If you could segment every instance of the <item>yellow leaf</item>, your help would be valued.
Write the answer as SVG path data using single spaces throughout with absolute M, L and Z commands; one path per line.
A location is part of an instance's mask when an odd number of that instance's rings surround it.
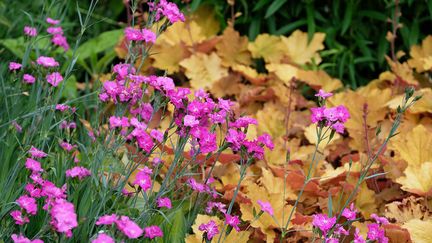
M 191 87 L 195 89 L 206 88 L 211 88 L 213 84 L 228 75 L 227 69 L 221 66 L 221 60 L 214 52 L 209 55 L 201 53 L 197 53 L 191 56 L 191 57 L 180 62 L 180 65 L 186 69 L 185 73 L 190 80 Z
M 304 129 L 304 134 L 308 141 L 312 144 L 316 144 L 317 142 L 317 134 L 316 130 L 317 126 L 316 124 L 312 124 L 310 125 Z M 320 149 L 324 149 L 327 145 L 333 144 L 341 137 L 339 134 L 335 133 L 334 136 L 330 142 L 331 143 L 327 143 L 328 141 L 328 139 L 325 140 L 320 143 L 319 147 Z M 328 137 L 330 134 L 330 132 L 328 132 Z
M 399 223 L 403 223 L 413 219 L 431 219 L 432 214 L 428 209 L 425 203 L 423 198 L 416 198 L 413 196 L 403 199 L 402 202 L 398 201 L 393 202 L 386 205 L 385 216 L 389 219 L 393 219 Z
M 267 63 L 271 62 L 276 63 L 282 59 L 284 51 L 284 47 L 281 41 L 280 37 L 267 34 L 261 34 L 257 36 L 254 42 L 249 43 L 248 48 L 251 52 L 254 58 L 263 58 Z
M 431 231 L 432 227 L 432 220 L 429 220 L 423 221 L 419 219 L 413 219 L 409 221 L 405 223 L 404 223 L 402 227 L 407 229 L 408 230 L 413 241 L 413 242 L 420 243 L 428 243 L 432 242 L 432 235 L 430 231 Z
M 399 178 L 395 181 L 401 184 L 403 190 L 415 193 L 421 195 L 431 194 L 432 190 L 432 174 L 429 172 L 432 171 L 432 136 L 430 136 L 430 131 L 426 129 L 423 125 L 418 125 L 413 130 L 406 134 L 402 134 L 390 143 L 391 148 L 397 152 L 397 156 L 407 162 L 408 166 L 404 171 L 405 176 Z
M 321 61 L 321 57 L 317 52 L 324 49 L 323 42 L 325 38 L 325 34 L 319 32 L 314 34 L 312 39 L 309 43 L 308 38 L 308 34 L 299 30 L 295 30 L 289 37 L 282 36 L 281 38 L 285 48 L 286 48 L 286 52 L 291 62 L 301 65 L 308 63 L 312 63 L 319 64 Z
M 408 65 L 413 68 L 415 68 L 418 72 L 422 72 L 430 70 L 432 67 L 432 35 L 428 35 L 422 42 L 421 46 L 416 45 L 411 47 L 410 52 L 411 59 L 408 60 Z
M 187 17 L 197 23 L 198 23 L 201 28 L 201 30 L 202 34 L 208 38 L 215 36 L 220 30 L 220 24 L 218 20 L 215 15 L 214 8 L 211 7 L 211 5 L 201 5 L 200 7 L 189 16 Z
M 403 63 L 397 62 L 399 61 L 394 62 L 387 56 L 386 55 L 386 59 L 393 73 L 395 74 L 405 82 L 408 84 L 413 85 L 418 85 L 418 81 L 416 80 L 414 76 L 413 71 L 409 66 L 408 63 Z
M 189 21 L 187 22 L 178 22 L 168 27 L 166 31 L 157 38 L 156 45 L 161 45 L 166 43 L 172 46 L 178 46 L 181 42 L 188 46 L 192 46 L 193 44 L 198 43 L 207 39 L 207 36 L 203 32 L 202 28 L 194 21 Z
M 266 69 L 270 72 L 274 73 L 277 77 L 285 83 L 288 84 L 291 82 L 292 78 L 297 76 L 298 70 L 296 67 L 289 64 L 278 64 L 272 63 L 266 65 Z
M 314 71 L 312 70 L 299 70 L 297 74 L 297 78 L 300 80 L 317 89 L 321 88 L 322 89 L 329 92 L 329 91 L 333 91 L 342 87 L 343 87 L 342 82 L 338 79 L 330 77 L 325 71 L 321 70 Z
M 222 59 L 222 64 L 225 66 L 233 66 L 238 64 L 251 65 L 251 55 L 247 48 L 248 46 L 248 37 L 241 37 L 239 33 L 230 26 L 224 30 L 221 41 L 216 45 L 217 53 Z
M 174 72 L 178 72 L 180 68 L 179 64 L 182 60 L 188 56 L 187 51 L 184 46 L 180 43 L 176 46 L 172 46 L 164 41 L 160 41 L 159 44 L 154 46 L 152 50 L 153 54 L 151 56 L 154 61 L 153 66 L 162 70 L 166 70 L 168 74 L 173 74 Z

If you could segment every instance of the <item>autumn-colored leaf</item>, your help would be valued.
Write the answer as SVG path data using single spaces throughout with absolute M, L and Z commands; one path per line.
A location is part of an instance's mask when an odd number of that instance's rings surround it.
M 248 49 L 248 37 L 241 37 L 239 33 L 232 28 L 234 27 L 229 26 L 224 30 L 221 41 L 216 45 L 217 52 L 219 56 L 220 56 L 222 60 L 222 64 L 227 67 L 237 65 L 235 64 L 251 65 L 251 55 Z
M 248 44 L 248 48 L 254 58 L 263 58 L 267 62 L 271 62 L 275 63 L 279 62 L 282 58 L 284 53 L 284 46 L 281 41 L 280 37 L 274 36 L 267 34 L 261 34 L 256 37 L 255 41 Z
M 315 33 L 310 41 L 308 41 L 308 33 L 303 32 L 299 30 L 296 30 L 288 37 L 281 36 L 282 43 L 284 44 L 285 50 L 290 62 L 302 65 L 309 63 L 319 64 L 321 62 L 321 58 L 317 52 L 324 49 L 323 43 L 325 38 L 325 34 L 320 32 Z
M 186 69 L 186 75 L 190 80 L 191 88 L 198 89 L 202 88 L 206 89 L 211 88 L 213 84 L 220 80 L 228 75 L 228 70 L 221 65 L 221 59 L 214 52 L 208 55 L 201 53 L 197 53 L 179 63 L 180 65 Z
M 411 47 L 410 52 L 411 59 L 408 60 L 408 65 L 413 68 L 415 68 L 418 72 L 422 72 L 430 70 L 432 67 L 432 35 L 428 35 L 422 42 L 421 46 L 415 45 Z

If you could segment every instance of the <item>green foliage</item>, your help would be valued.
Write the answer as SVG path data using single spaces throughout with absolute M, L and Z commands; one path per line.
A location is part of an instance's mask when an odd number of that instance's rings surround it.
M 366 0 L 337 0 L 329 1 L 307 0 L 296 1 L 278 0 L 237 0 L 234 6 L 234 13 L 242 13 L 235 21 L 235 27 L 241 34 L 248 35 L 252 41 L 260 33 L 269 33 L 273 35 L 290 35 L 296 28 L 308 32 L 310 38 L 316 32 L 322 32 L 326 34 L 325 42 L 327 51 L 322 53 L 323 61 L 320 67 L 331 75 L 340 79 L 346 84 L 354 88 L 366 84 L 371 80 L 377 77 L 381 70 L 386 67 L 385 55 L 390 55 L 390 45 L 386 38 L 386 32 L 392 30 L 392 25 L 390 21 L 395 13 L 395 5 L 393 0 L 376 1 Z M 395 49 L 407 51 L 409 47 L 421 41 L 428 33 L 428 28 L 432 20 L 432 1 L 401 0 L 399 5 L 402 15 L 399 20 L 403 26 L 398 33 Z M 213 6 L 222 26 L 226 26 L 228 20 L 232 19 L 231 7 L 226 0 L 192 0 L 189 7 L 193 11 L 203 4 L 209 4 Z

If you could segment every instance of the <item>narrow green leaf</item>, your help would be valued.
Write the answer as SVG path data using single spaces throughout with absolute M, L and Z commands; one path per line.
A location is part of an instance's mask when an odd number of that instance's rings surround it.
M 269 7 L 266 12 L 265 17 L 266 19 L 270 17 L 271 16 L 283 6 L 283 4 L 287 2 L 287 0 L 275 0 Z

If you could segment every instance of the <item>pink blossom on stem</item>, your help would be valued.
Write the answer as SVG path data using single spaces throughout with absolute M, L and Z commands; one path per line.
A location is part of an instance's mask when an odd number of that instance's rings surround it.
M 42 192 L 40 188 L 37 187 L 33 184 L 30 183 L 25 186 L 25 190 L 29 193 L 30 196 L 36 198 L 40 198 L 41 196 L 41 192 Z
M 368 229 L 367 238 L 369 240 L 375 240 L 379 242 L 380 243 L 386 243 L 388 242 L 388 238 L 385 235 L 385 233 L 383 229 L 381 229 L 379 224 L 373 223 L 367 225 Z
M 49 17 L 46 19 L 46 22 L 52 25 L 56 25 L 60 23 L 60 20 L 56 20 Z
M 91 243 L 115 243 L 114 239 L 112 238 L 108 235 L 104 233 L 99 233 L 96 238 L 91 241 Z
M 44 67 L 55 67 L 59 66 L 59 63 L 53 58 L 51 57 L 41 56 L 39 57 L 38 57 L 36 61 L 37 63 L 38 64 Z
M 323 214 L 316 214 L 314 215 L 313 216 L 313 220 L 312 225 L 318 228 L 325 234 L 326 234 L 329 229 L 330 229 L 335 225 L 336 221 L 336 217 L 329 218 L 327 215 Z
M 46 76 L 47 82 L 51 84 L 52 86 L 57 87 L 60 82 L 63 81 L 63 77 L 62 76 L 59 72 L 54 72 L 50 74 L 49 74 Z
M 115 223 L 118 217 L 116 214 L 112 214 L 110 215 L 106 215 L 99 217 L 99 218 L 96 222 L 95 224 L 99 226 L 100 225 L 110 225 L 114 223 Z
M 186 115 L 184 118 L 184 125 L 189 127 L 193 127 L 199 124 L 199 122 L 196 118 L 195 116 L 190 115 Z
M 43 170 L 41 166 L 40 162 L 37 161 L 31 158 L 27 158 L 25 164 L 26 169 L 30 170 L 32 172 L 42 172 Z
M 24 74 L 23 77 L 23 81 L 24 79 L 25 83 L 29 84 L 33 84 L 35 81 L 36 80 L 35 77 L 29 74 Z
M 20 207 L 24 209 L 27 213 L 32 215 L 36 215 L 37 211 L 37 204 L 35 199 L 26 195 L 21 195 L 16 201 Z
M 78 177 L 80 181 L 81 180 L 91 175 L 91 172 L 87 169 L 83 167 L 78 166 L 74 167 L 72 169 L 66 170 L 66 177 L 70 177 L 73 178 Z
M 9 65 L 9 70 L 12 71 L 21 69 L 22 65 L 18 63 L 14 62 L 10 62 Z
M 55 107 L 55 109 L 60 111 L 63 112 L 71 108 L 70 107 L 70 106 L 63 104 L 57 104 Z
M 162 197 L 157 199 L 157 206 L 160 208 L 165 207 L 169 209 L 173 208 L 172 207 L 171 200 L 167 197 Z
M 145 227 L 144 229 L 145 233 L 144 237 L 151 239 L 153 239 L 157 237 L 163 237 L 163 233 L 161 229 L 158 226 L 154 225 L 153 226 Z
M 198 229 L 205 232 L 208 240 L 212 240 L 212 239 L 215 235 L 219 234 L 219 230 L 217 225 L 215 221 L 214 220 L 210 220 L 207 224 L 204 223 L 200 225 Z
M 150 174 L 151 176 L 151 171 L 149 174 L 149 171 L 147 167 L 143 169 L 142 169 L 136 174 L 135 179 L 133 183 L 133 185 L 138 185 L 144 191 L 146 191 L 150 189 L 152 184 Z
M 76 148 L 76 145 L 73 145 L 67 142 L 64 141 L 60 143 L 60 145 L 64 150 L 69 152 L 75 148 Z
M 389 224 L 389 222 L 387 218 L 378 216 L 377 214 L 371 214 L 371 218 L 372 218 L 378 223 L 384 225 Z
M 269 202 L 265 202 L 260 200 L 257 200 L 257 202 L 260 206 L 261 207 L 261 211 L 268 213 L 271 217 L 272 215 L 273 217 L 274 213 L 273 209 L 270 203 Z
M 54 202 L 50 212 L 51 218 L 51 224 L 57 232 L 65 233 L 67 237 L 72 237 L 72 229 L 78 226 L 77 217 L 75 211 L 74 204 L 71 203 L 63 199 L 56 199 Z
M 236 231 L 240 231 L 240 228 L 238 226 L 240 223 L 239 217 L 237 216 L 232 216 L 228 214 L 225 214 L 225 220 L 227 224 L 233 227 Z
M 43 158 L 47 156 L 48 155 L 44 152 L 38 149 L 33 146 L 32 146 L 28 152 L 30 153 L 33 158 Z
M 10 214 L 15 221 L 15 224 L 19 225 L 23 225 L 29 222 L 29 218 L 26 216 L 24 216 L 20 210 L 15 210 L 10 213 Z
M 133 221 L 128 217 L 126 216 L 121 216 L 120 218 L 115 221 L 116 225 L 119 230 L 130 239 L 134 239 L 139 237 L 143 234 L 143 230 Z
M 61 35 L 63 34 L 63 30 L 62 27 L 58 26 L 56 27 L 48 27 L 47 30 L 48 33 L 54 35 L 58 34 Z
M 25 235 L 19 234 L 21 235 L 13 234 L 11 236 L 13 242 L 16 243 L 43 243 L 43 241 L 39 239 L 31 240 L 24 236 Z
M 37 31 L 36 28 L 28 26 L 25 26 L 24 29 L 24 34 L 28 36 L 33 37 L 37 35 Z
M 342 213 L 342 217 L 343 215 L 346 219 L 350 220 L 354 220 L 356 218 L 357 210 L 356 210 L 354 205 L 353 202 L 350 206 L 350 208 L 345 208 Z
M 330 92 L 330 93 L 325 92 L 323 89 L 320 89 L 318 93 L 315 94 L 315 97 L 319 97 L 323 99 L 325 99 L 329 97 L 333 96 L 333 93 Z

